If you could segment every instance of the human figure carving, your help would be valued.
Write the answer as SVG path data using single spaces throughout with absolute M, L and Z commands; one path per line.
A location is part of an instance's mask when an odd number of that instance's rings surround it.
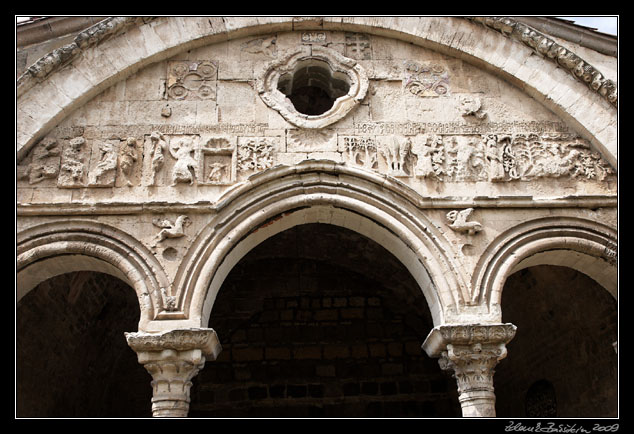
M 164 155 L 167 145 L 166 140 L 163 134 L 159 132 L 153 132 L 150 137 L 152 144 L 152 159 L 151 163 L 152 171 L 152 181 L 151 185 L 155 185 L 157 172 L 163 167 L 165 159 Z
M 133 186 L 131 179 L 133 168 L 138 159 L 137 148 L 136 150 L 137 141 L 135 138 L 131 137 L 126 139 L 126 145 L 122 151 L 120 162 L 121 170 L 126 180 L 126 186 Z
M 191 138 L 185 137 L 170 146 L 170 152 L 173 158 L 177 160 L 173 167 L 172 176 L 172 186 L 173 186 L 180 182 L 187 182 L 191 185 L 194 183 L 195 171 L 197 164 L 196 160 L 191 155 L 194 146 Z

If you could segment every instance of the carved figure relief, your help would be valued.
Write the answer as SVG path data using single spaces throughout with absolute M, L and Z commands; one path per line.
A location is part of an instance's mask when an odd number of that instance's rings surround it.
M 96 164 L 89 175 L 90 180 L 88 185 L 92 186 L 111 187 L 115 184 L 117 161 L 118 150 L 115 144 L 108 142 L 98 142 L 94 144 L 92 158 L 96 160 Z
M 241 44 L 241 50 L 249 53 L 258 54 L 263 54 L 270 57 L 275 56 L 277 52 L 276 47 L 276 42 L 277 38 L 273 36 L 274 37 L 260 38 L 246 42 Z
M 463 117 L 472 116 L 478 120 L 484 119 L 487 115 L 482 106 L 480 99 L 472 96 L 462 96 L 460 99 L 460 103 L 461 113 Z
M 214 62 L 206 60 L 200 60 L 198 61 L 169 61 L 167 68 L 167 98 L 181 100 L 185 99 L 194 100 L 216 100 L 217 65 Z
M 476 234 L 482 230 L 482 226 L 479 222 L 475 221 L 467 221 L 470 217 L 474 210 L 473 208 L 468 208 L 462 211 L 454 210 L 451 211 L 446 214 L 446 218 L 448 222 L 451 229 L 457 232 L 465 232 L 470 235 Z
M 418 177 L 431 177 L 447 182 L 474 181 L 485 181 L 498 182 L 518 180 L 528 180 L 547 177 L 556 178 L 564 176 L 602 181 L 615 173 L 597 152 L 591 151 L 589 144 L 585 141 L 569 134 L 540 134 L 469 135 L 428 135 L 423 145 L 417 144 L 412 147 L 417 159 L 413 174 Z
M 29 184 L 35 184 L 47 179 L 53 179 L 57 177 L 60 169 L 60 148 L 55 138 L 44 138 L 34 147 L 30 164 L 27 167 L 23 177 L 28 178 Z
M 443 96 L 449 94 L 449 74 L 443 65 L 430 63 L 422 64 L 412 61 L 405 61 L 405 76 L 403 80 L 403 88 L 413 94 L 422 97 L 432 97 Z
M 151 174 L 150 185 L 156 185 L 156 176 L 161 170 L 165 164 L 165 153 L 168 147 L 167 140 L 163 134 L 159 132 L 154 132 L 150 135 L 150 139 L 151 145 L 150 144 L 151 160 Z
M 138 161 L 139 161 L 139 153 L 137 147 L 137 141 L 135 137 L 130 137 L 122 142 L 119 160 L 119 166 L 123 177 L 123 181 L 128 187 L 133 185 L 132 179 L 134 175 L 134 171 Z
M 211 137 L 203 141 L 203 145 L 200 148 L 200 155 L 199 160 L 201 165 L 199 169 L 201 176 L 199 183 L 203 185 L 207 184 L 220 185 L 230 184 L 235 181 L 234 155 L 235 153 L 235 139 L 230 139 L 227 137 Z
M 86 140 L 82 137 L 77 137 L 70 140 L 64 149 L 62 154 L 60 171 L 58 179 L 58 186 L 62 188 L 67 188 L 80 187 L 84 186 L 86 182 L 87 162 L 88 157 L 84 151 L 84 147 Z
M 400 138 L 396 136 L 390 136 L 383 144 L 381 148 L 381 153 L 387 162 L 388 172 L 389 175 L 397 177 L 405 177 L 412 176 L 412 165 L 411 141 L 408 137 Z
M 417 155 L 417 161 L 414 170 L 415 176 L 426 177 L 432 177 L 439 180 L 444 171 L 443 165 L 445 158 L 443 140 L 442 136 L 427 136 L 423 145 L 414 145 L 412 149 L 413 153 Z
M 176 161 L 173 166 L 172 171 L 172 186 L 182 183 L 194 184 L 197 174 L 198 162 L 195 160 L 194 155 L 195 147 L 194 138 L 190 136 L 182 136 L 175 140 L 172 139 L 170 143 L 169 150 L 171 155 Z
M 168 219 L 156 218 L 152 220 L 153 225 L 161 228 L 155 239 L 154 246 L 167 239 L 184 237 L 185 233 L 185 228 L 191 224 L 191 220 L 185 215 L 181 215 L 173 222 Z

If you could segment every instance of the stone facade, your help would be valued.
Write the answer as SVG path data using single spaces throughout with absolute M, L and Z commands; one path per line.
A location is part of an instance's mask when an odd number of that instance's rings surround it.
M 262 300 L 260 317 L 244 317 L 252 326 L 226 339 L 211 326 L 228 318 L 217 302 L 232 299 L 223 288 L 255 246 L 300 226 L 327 225 L 349 230 L 381 246 L 400 263 L 426 306 L 429 321 L 417 349 L 456 378 L 456 390 L 441 399 L 457 398 L 464 416 L 495 416 L 494 369 L 513 355 L 507 348 L 521 330 L 504 318 L 503 293 L 508 276 L 543 265 L 567 267 L 585 274 L 617 300 L 617 127 L 616 58 L 538 31 L 514 19 L 442 17 L 342 18 L 129 17 L 104 19 L 27 68 L 17 81 L 17 306 L 46 281 L 64 273 L 91 271 L 113 275 L 134 289 L 139 310 L 138 330 L 125 330 L 128 344 L 153 379 L 153 416 L 187 416 L 192 402 L 194 414 L 222 414 L 201 397 L 230 396 L 261 402 L 300 395 L 317 400 L 347 395 L 379 396 L 394 383 L 408 415 L 429 413 L 415 387 L 413 334 L 355 341 L 296 340 L 297 345 L 248 345 L 247 331 L 263 333 L 287 319 L 310 321 L 316 336 L 330 326 L 373 323 L 385 299 L 358 291 L 329 294 L 326 287 L 304 298 L 292 291 L 277 292 Z M 322 380 L 264 382 L 253 366 L 310 359 Z M 323 380 L 346 370 L 344 360 L 370 357 L 372 351 L 393 352 L 375 375 L 340 383 Z M 240 366 L 244 382 L 197 380 L 197 374 L 217 362 L 216 374 Z M 381 379 L 385 370 L 398 371 L 397 380 Z M 381 415 L 391 415 L 385 404 L 372 404 Z M 305 413 L 326 417 L 334 412 Z

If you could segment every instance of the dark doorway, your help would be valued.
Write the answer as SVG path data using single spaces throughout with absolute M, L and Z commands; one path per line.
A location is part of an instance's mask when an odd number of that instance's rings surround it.
M 521 270 L 509 277 L 503 289 L 502 308 L 504 322 L 511 322 L 517 326 L 516 337 L 507 345 L 508 355 L 496 368 L 495 381 L 497 416 L 502 417 L 553 417 L 616 417 L 618 406 L 618 384 L 617 355 L 612 344 L 617 340 L 617 302 L 611 294 L 586 275 L 566 267 L 543 265 Z
M 210 326 L 216 330 L 224 349 L 217 361 L 209 362 L 194 381 L 190 417 L 461 417 L 454 379 L 441 370 L 436 359 L 431 359 L 422 352 L 421 344 L 433 326 L 428 307 L 420 289 L 409 273 L 397 259 L 376 242 L 341 227 L 318 224 L 307 224 L 292 228 L 268 239 L 248 253 L 231 271 L 220 290 L 211 313 Z
M 134 290 L 124 282 L 106 274 L 85 271 L 63 274 L 44 281 L 21 299 L 16 309 L 16 417 L 72 418 L 77 417 L 151 417 L 151 377 L 137 361 L 136 353 L 127 346 L 124 332 L 137 331 L 140 312 Z

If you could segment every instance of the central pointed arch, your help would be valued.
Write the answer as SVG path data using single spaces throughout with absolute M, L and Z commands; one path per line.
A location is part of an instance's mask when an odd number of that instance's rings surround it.
M 207 325 L 216 295 L 224 280 L 235 264 L 254 247 L 269 237 L 297 225 L 308 223 L 326 223 L 350 229 L 379 243 L 403 263 L 417 282 L 426 299 L 435 325 L 445 323 L 448 312 L 454 311 L 468 299 L 468 291 L 464 279 L 449 253 L 448 244 L 438 229 L 427 219 L 416 205 L 417 195 L 401 183 L 388 177 L 328 161 L 307 161 L 293 167 L 279 166 L 251 177 L 248 181 L 227 194 L 219 203 L 217 212 L 194 242 L 184 260 L 185 265 L 177 279 L 179 302 L 191 325 L 199 327 Z

